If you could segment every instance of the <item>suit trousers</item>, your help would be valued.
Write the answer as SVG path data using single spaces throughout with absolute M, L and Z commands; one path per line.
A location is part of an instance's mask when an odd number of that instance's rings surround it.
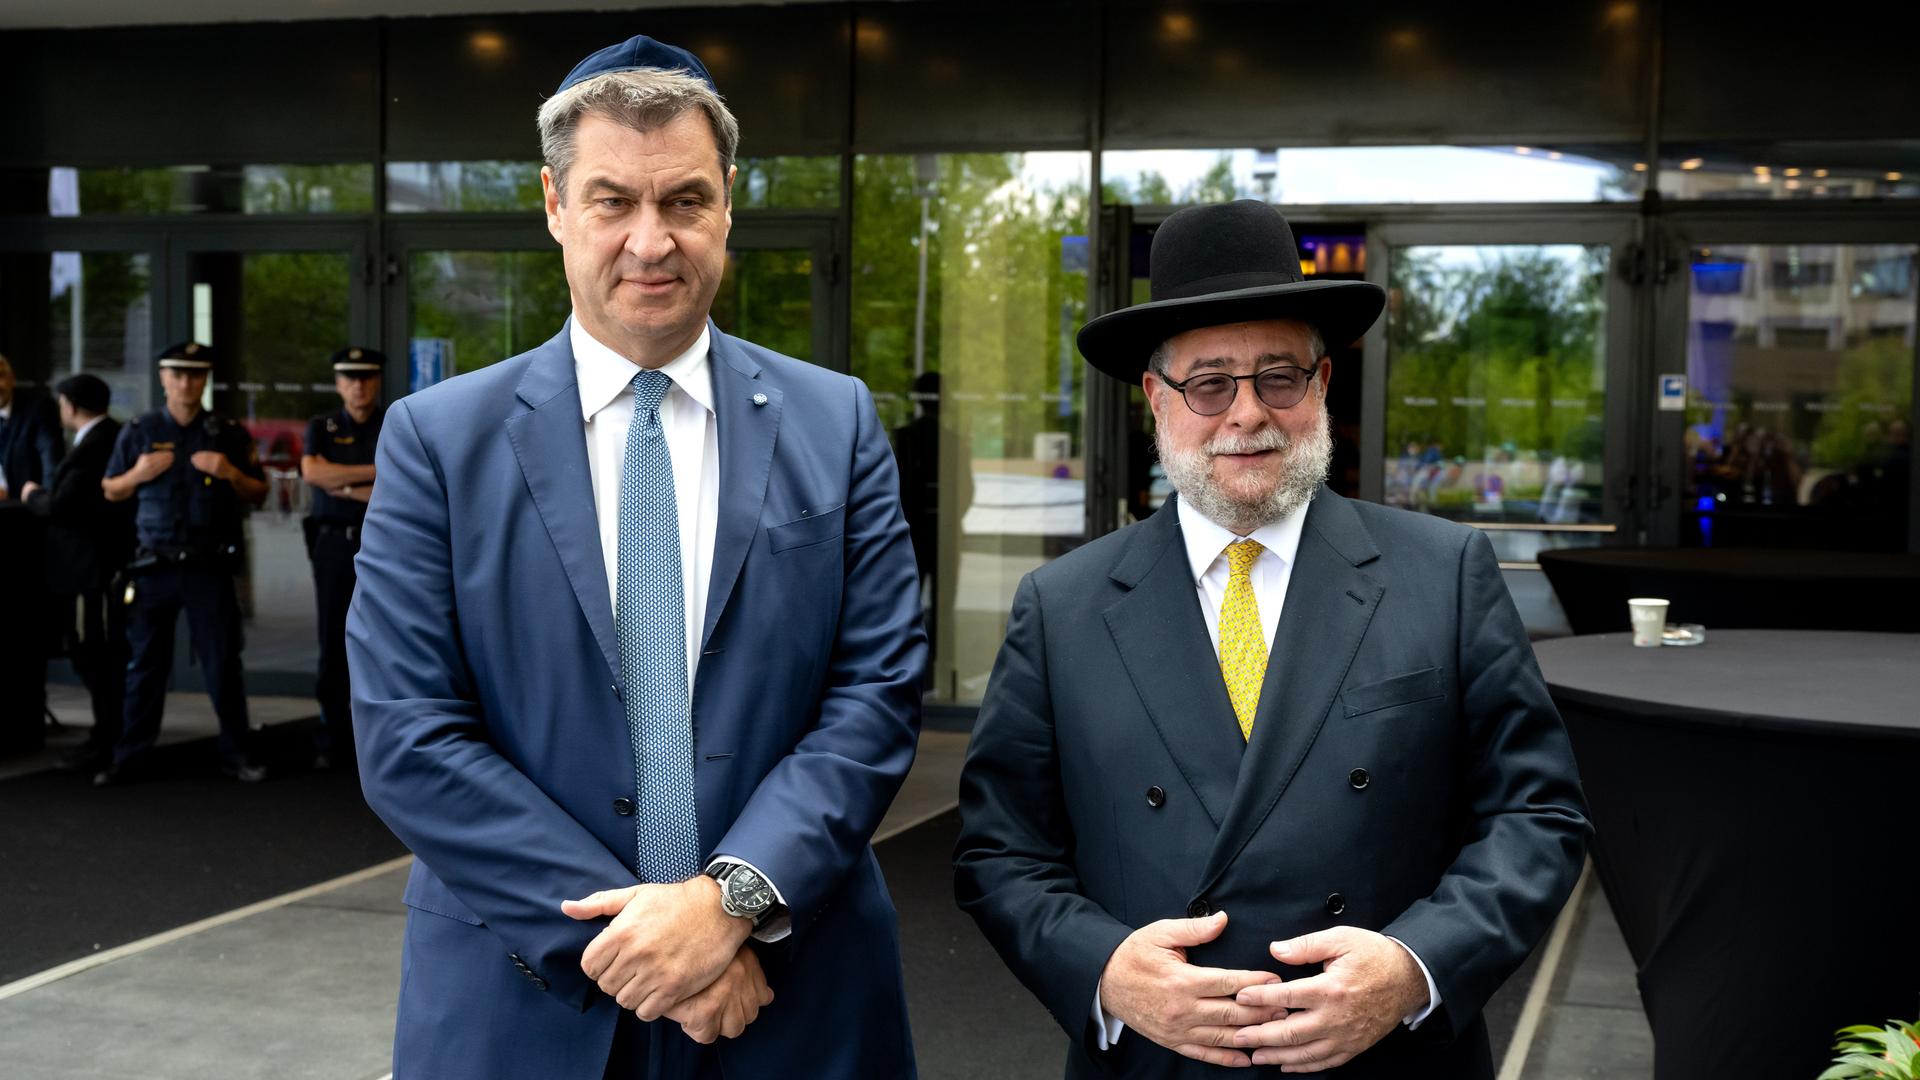
M 319 640 L 319 660 L 316 696 L 324 721 L 315 741 L 315 752 L 350 758 L 354 752 L 351 713 L 350 681 L 346 650 L 346 622 L 356 582 L 354 563 L 360 540 L 359 527 L 320 521 L 315 529 L 311 558 L 316 597 Z
M 91 754 L 110 755 L 122 727 L 128 663 L 127 607 L 112 586 L 60 597 L 57 602 L 70 612 L 77 603 L 80 612 L 76 623 L 79 633 L 67 649 L 68 661 L 90 694 L 93 722 L 86 744 Z
M 623 1011 L 616 1024 L 614 1042 L 604 1074 L 604 1080 L 722 1080 L 717 1046 L 694 1043 L 672 1020 L 642 1021 L 633 1013 Z
M 240 654 L 244 640 L 232 571 L 223 563 L 191 562 L 157 567 L 134 578 L 135 597 L 128 609 L 128 638 L 131 655 L 127 669 L 123 728 L 115 745 L 114 764 L 122 767 L 150 752 L 158 736 L 173 659 L 175 622 L 184 609 L 193 643 L 219 724 L 218 752 L 228 768 L 248 763 L 249 723 Z

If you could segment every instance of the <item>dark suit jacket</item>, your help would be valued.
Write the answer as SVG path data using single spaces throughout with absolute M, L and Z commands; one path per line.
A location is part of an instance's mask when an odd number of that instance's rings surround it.
M 1322 487 L 1309 507 L 1249 744 L 1241 741 L 1187 562 L 1175 505 L 1038 569 L 1022 581 L 962 774 L 957 896 L 1011 968 L 1073 1038 L 1069 1076 L 1191 1077 L 1215 1072 L 1127 1031 L 1110 1051 L 1097 1051 L 1089 1011 L 1107 958 L 1134 927 L 1221 908 L 1231 917 L 1221 939 L 1189 951 L 1195 965 L 1313 973 L 1273 962 L 1267 943 L 1342 924 L 1378 930 L 1404 941 L 1432 971 L 1443 1006 L 1416 1031 L 1399 1028 L 1336 1075 L 1375 1077 L 1491 1077 L 1481 1007 L 1547 930 L 1574 885 L 1590 830 L 1568 743 L 1484 534 L 1458 524 L 1343 498 Z M 1148 788 L 1163 789 L 1162 805 L 1149 804 Z
M 47 396 L 32 391 L 17 391 L 13 398 L 11 413 L 0 449 L 9 497 L 17 500 L 26 483 L 32 482 L 47 486 L 65 450 L 57 407 Z
M 102 418 L 54 469 L 51 483 L 35 493 L 28 503 L 33 511 L 48 518 L 47 549 L 48 584 L 51 592 L 73 594 L 104 588 L 128 560 L 132 547 L 132 503 L 108 503 L 100 485 L 122 424 L 110 418 Z
M 635 768 L 570 341 L 565 330 L 542 347 L 395 402 L 384 421 L 348 627 L 355 733 L 366 800 L 418 857 L 410 879 L 394 1062 L 398 1077 L 599 1079 L 621 1009 L 580 971 L 582 951 L 604 925 L 562 915 L 560 901 L 635 882 Z M 924 648 L 913 560 L 892 457 L 867 389 L 858 381 L 714 332 L 710 357 L 719 451 L 719 512 L 701 658 L 692 690 L 698 828 L 703 853 L 737 856 L 762 870 L 788 901 L 794 932 L 761 954 L 776 1000 L 741 1037 L 718 1045 L 727 1075 L 754 1077 L 910 1077 L 914 1074 L 894 911 L 868 841 L 908 770 L 916 748 Z

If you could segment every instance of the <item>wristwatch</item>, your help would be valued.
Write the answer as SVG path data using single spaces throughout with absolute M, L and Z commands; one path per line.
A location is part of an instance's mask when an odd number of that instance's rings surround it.
M 773 909 L 777 902 L 773 888 L 759 873 L 743 863 L 735 862 L 720 862 L 708 868 L 707 873 L 720 884 L 722 909 L 729 915 L 749 919 L 757 928 Z

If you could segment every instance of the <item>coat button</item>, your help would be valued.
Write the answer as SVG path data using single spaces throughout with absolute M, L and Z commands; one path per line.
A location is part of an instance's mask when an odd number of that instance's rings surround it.
M 1329 895 L 1325 903 L 1325 910 L 1329 915 L 1338 916 L 1344 913 L 1347 905 L 1344 896 L 1338 893 Z
M 1189 918 L 1203 918 L 1209 916 L 1212 912 L 1210 904 L 1203 899 L 1196 899 L 1189 904 L 1186 910 Z
M 630 816 L 634 813 L 635 807 L 633 800 L 623 797 L 617 797 L 612 802 L 612 806 L 615 813 L 620 816 Z
M 547 991 L 549 984 L 545 979 L 530 973 L 530 977 L 535 988 L 542 991 Z
M 1364 768 L 1356 768 L 1349 773 L 1349 784 L 1356 790 L 1364 790 L 1370 785 L 1370 774 Z
M 1146 802 L 1152 808 L 1158 809 L 1164 805 L 1166 796 L 1164 790 L 1157 785 L 1148 787 L 1146 794 Z

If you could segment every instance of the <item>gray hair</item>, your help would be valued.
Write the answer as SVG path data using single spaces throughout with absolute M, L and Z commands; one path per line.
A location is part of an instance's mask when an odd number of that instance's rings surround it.
M 1169 378 L 1173 352 L 1169 339 L 1160 343 L 1149 357 L 1148 369 L 1161 378 Z M 1310 363 L 1317 364 L 1318 360 L 1327 354 L 1322 335 L 1316 326 L 1310 323 L 1300 322 L 1307 330 L 1309 348 L 1312 354 Z
M 733 166 L 739 143 L 738 123 L 720 96 L 701 79 L 682 70 L 640 69 L 605 73 L 582 82 L 543 102 L 537 117 L 544 163 L 553 171 L 554 184 L 564 204 L 566 179 L 575 157 L 575 132 L 582 117 L 591 113 L 640 132 L 654 131 L 697 107 L 705 112 L 719 150 L 719 161 L 723 182 Z

